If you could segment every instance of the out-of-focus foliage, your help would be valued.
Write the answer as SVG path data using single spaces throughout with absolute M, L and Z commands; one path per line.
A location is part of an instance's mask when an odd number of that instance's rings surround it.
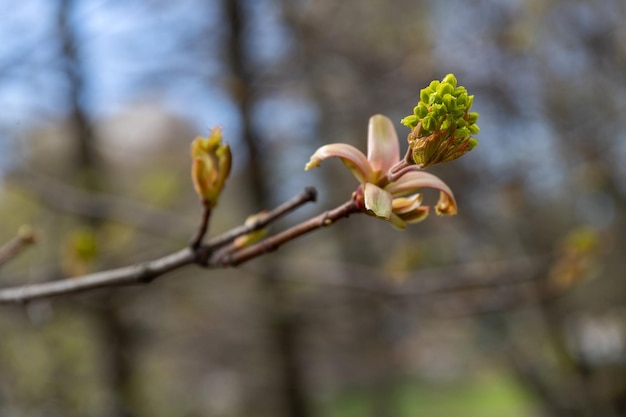
M 346 200 L 355 187 L 338 163 L 306 175 L 301 168 L 316 147 L 339 141 L 363 147 L 368 117 L 379 112 L 390 116 L 401 137 L 411 134 L 399 121 L 414 108 L 428 82 L 453 72 L 475 96 L 472 110 L 480 112 L 480 146 L 457 161 L 431 169 L 454 190 L 460 214 L 453 218 L 431 217 L 402 234 L 358 215 L 271 253 L 286 289 L 284 299 L 272 299 L 258 278 L 256 262 L 232 271 L 182 270 L 150 285 L 2 308 L 0 322 L 0 416 L 212 415 L 219 416 L 284 416 L 296 389 L 306 398 L 309 414 L 346 416 L 459 415 L 451 405 L 460 397 L 468 415 L 571 416 L 624 415 L 626 408 L 623 359 L 626 352 L 626 285 L 623 280 L 626 212 L 626 121 L 626 7 L 622 0 L 466 1 L 367 0 L 362 2 L 237 0 L 243 14 L 231 14 L 233 1 L 32 1 L 0 4 L 0 169 L 4 178 L 0 198 L 0 241 L 9 241 L 22 223 L 34 225 L 39 243 L 0 269 L 1 286 L 63 278 L 65 242 L 78 230 L 93 230 L 98 250 L 89 268 L 106 269 L 152 258 L 188 244 L 201 213 L 189 176 L 189 146 L 192 138 L 219 124 L 233 153 L 233 170 L 211 222 L 210 235 L 244 222 L 255 191 L 245 177 L 253 162 L 259 162 L 270 190 L 267 201 L 276 204 L 313 182 L 319 189 L 319 203 L 275 224 L 276 229 Z M 287 359 L 266 312 L 278 304 L 296 333 Z M 107 207 L 81 204 L 69 185 L 106 198 Z M 241 135 L 254 133 L 259 156 L 250 154 Z M 293 365 L 291 392 L 279 375 L 285 364 Z M 500 381 L 511 389 L 493 396 Z M 488 373 L 497 383 L 476 383 Z M 243 131 L 243 120 L 251 120 L 250 132 Z

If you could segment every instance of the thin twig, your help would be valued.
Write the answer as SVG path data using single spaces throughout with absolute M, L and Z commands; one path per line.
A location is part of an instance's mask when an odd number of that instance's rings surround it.
M 204 238 L 207 232 L 211 214 L 212 212 L 212 207 L 207 200 L 202 200 L 203 210 L 203 214 L 201 220 L 201 222 L 195 235 L 192 239 L 190 246 L 193 250 L 197 250 L 201 245 Z
M 21 253 L 25 249 L 36 242 L 36 237 L 34 232 L 31 227 L 24 225 L 18 231 L 17 235 L 1 247 L 0 248 L 0 266 L 9 261 Z
M 220 253 L 219 256 L 208 260 L 207 266 L 214 267 L 237 266 L 259 256 L 276 250 L 285 243 L 305 234 L 322 227 L 328 226 L 341 219 L 349 217 L 352 214 L 360 211 L 353 199 L 336 208 L 325 212 L 317 216 L 292 227 L 282 232 L 265 239 L 258 243 L 234 252 Z

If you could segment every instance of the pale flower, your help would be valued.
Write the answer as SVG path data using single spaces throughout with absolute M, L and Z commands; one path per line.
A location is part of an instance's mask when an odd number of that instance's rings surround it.
M 439 201 L 435 207 L 436 213 L 442 215 L 455 215 L 458 209 L 451 190 L 441 179 L 420 169 L 417 165 L 408 163 L 408 158 L 400 159 L 399 140 L 395 129 L 390 119 L 382 115 L 375 115 L 370 118 L 368 128 L 368 156 L 349 144 L 338 143 L 322 146 L 312 155 L 305 169 L 316 167 L 324 160 L 331 157 L 339 157 L 361 184 L 353 194 L 353 198 L 360 209 L 365 212 L 388 221 L 398 228 L 405 229 L 407 223 L 415 223 L 421 221 L 428 215 L 429 207 L 422 205 L 422 195 L 417 192 L 423 188 L 432 188 L 440 191 Z

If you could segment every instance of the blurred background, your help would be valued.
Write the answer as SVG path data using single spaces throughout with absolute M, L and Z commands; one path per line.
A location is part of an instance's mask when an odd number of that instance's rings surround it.
M 431 169 L 454 189 L 460 212 L 453 219 L 433 216 L 401 233 L 375 218 L 356 216 L 293 242 L 274 253 L 235 269 L 209 271 L 189 266 L 144 287 L 115 289 L 0 308 L 0 416 L 408 417 L 412 416 L 559 417 L 626 416 L 626 291 L 624 254 L 626 210 L 626 5 L 623 1 L 367 0 L 356 2 L 325 0 L 29 0 L 0 2 L 0 242 L 9 242 L 23 223 L 35 227 L 39 243 L 0 267 L 0 287 L 59 279 L 151 259 L 185 246 L 202 214 L 189 178 L 191 139 L 220 124 L 234 154 L 234 171 L 210 224 L 212 235 L 242 223 L 248 215 L 277 205 L 311 184 L 319 189 L 319 201 L 274 224 L 274 232 L 345 201 L 358 184 L 337 160 L 305 173 L 302 169 L 315 149 L 325 143 L 348 142 L 365 151 L 368 116 L 380 112 L 394 119 L 404 148 L 407 129 L 398 123 L 418 102 L 419 89 L 451 72 L 475 95 L 474 109 L 480 113 L 479 147 L 460 160 Z M 432 204 L 438 196 L 427 191 L 424 198 Z

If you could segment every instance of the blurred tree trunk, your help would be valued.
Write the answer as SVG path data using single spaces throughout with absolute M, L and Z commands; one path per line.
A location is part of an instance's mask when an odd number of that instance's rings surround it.
M 351 324 L 353 337 L 352 343 L 351 361 L 357 362 L 365 378 L 369 415 L 379 417 L 394 417 L 397 411 L 395 405 L 395 382 L 401 372 L 401 368 L 394 354 L 395 347 L 389 331 L 392 325 L 388 309 L 389 305 L 383 297 L 374 299 L 360 294 L 346 294 L 347 313 L 346 322 Z M 329 138 L 333 132 L 342 131 L 342 127 L 327 122 L 333 120 L 334 104 L 326 89 L 318 88 L 323 84 L 316 63 L 324 60 L 325 45 L 317 39 L 315 31 L 298 12 L 296 3 L 283 0 L 282 5 L 285 18 L 299 38 L 300 52 L 299 56 L 301 69 L 307 73 L 304 79 L 308 80 L 308 89 L 316 104 L 322 122 L 318 127 L 318 137 Z M 325 232 L 332 235 L 327 238 L 335 243 L 335 256 L 339 263 L 351 264 L 366 259 L 373 260 L 378 258 L 373 245 L 357 236 L 342 233 L 336 228 L 331 228 Z M 323 191 L 326 199 L 337 201 L 345 200 L 346 195 L 335 195 L 336 173 L 330 165 L 319 171 L 326 185 Z M 355 146 L 362 148 L 365 144 L 367 115 L 362 119 L 363 123 L 357 130 L 362 132 L 363 142 Z M 368 100 L 375 94 L 364 90 L 357 100 L 361 102 Z M 359 280 L 346 267 L 343 274 L 350 279 Z M 337 370 L 337 378 L 341 379 L 343 375 L 340 366 Z
M 274 202 L 272 198 L 272 186 L 269 182 L 267 173 L 269 168 L 262 162 L 268 159 L 263 153 L 263 140 L 254 128 L 252 118 L 253 105 L 255 100 L 253 84 L 254 76 L 247 62 L 246 49 L 247 45 L 244 36 L 247 19 L 245 2 L 241 0 L 224 0 L 224 8 L 230 28 L 228 47 L 229 60 L 234 78 L 232 85 L 232 94 L 239 108 L 242 124 L 242 136 L 248 155 L 247 167 L 245 177 L 251 198 L 249 211 L 254 213 L 269 209 Z M 279 392 L 283 400 L 284 415 L 290 417 L 308 417 L 310 413 L 307 403 L 302 372 L 298 356 L 298 334 L 300 323 L 298 315 L 288 309 L 291 295 L 279 277 L 283 272 L 274 258 L 256 261 L 257 268 L 256 272 L 260 279 L 265 300 L 267 318 L 272 335 L 274 347 L 277 354 Z
M 79 52 L 80 44 L 79 21 L 73 19 L 78 4 L 77 0 L 61 0 L 59 6 L 59 29 L 66 75 L 68 82 L 68 98 L 70 109 L 68 119 L 70 129 L 68 138 L 74 145 L 75 152 L 72 156 L 72 168 L 69 181 L 73 182 L 89 191 L 97 191 L 102 189 L 102 183 L 105 176 L 104 168 L 97 154 L 92 127 L 84 106 L 85 84 L 85 75 Z M 77 305 L 81 314 L 89 314 L 98 328 L 101 339 L 99 346 L 102 362 L 101 367 L 112 402 L 105 412 L 112 417 L 128 417 L 136 415 L 132 411 L 132 390 L 130 385 L 131 377 L 134 371 L 133 366 L 130 332 L 123 319 L 123 313 L 112 292 L 105 291 L 90 298 L 95 305 Z M 83 218 L 79 220 L 96 234 L 102 223 L 98 220 Z

